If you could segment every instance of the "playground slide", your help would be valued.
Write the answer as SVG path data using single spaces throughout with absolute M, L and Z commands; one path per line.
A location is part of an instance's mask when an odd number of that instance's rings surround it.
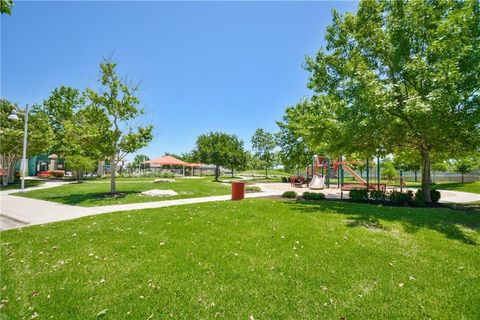
M 309 188 L 312 189 L 323 189 L 324 187 L 324 177 L 320 177 L 319 175 L 314 175 L 311 182 L 310 181 Z
M 344 164 L 343 165 L 343 169 L 349 172 L 355 180 L 359 181 L 361 184 L 365 184 L 368 182 L 365 180 L 359 175 L 351 168 L 348 165 Z

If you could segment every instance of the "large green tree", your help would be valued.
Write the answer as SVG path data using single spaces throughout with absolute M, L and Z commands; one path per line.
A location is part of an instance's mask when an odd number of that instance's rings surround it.
M 275 158 L 276 158 L 274 150 L 277 146 L 274 134 L 268 132 L 261 128 L 258 128 L 255 132 L 251 139 L 252 147 L 253 151 L 257 154 L 258 158 L 263 162 L 265 171 L 265 178 L 269 179 L 268 178 L 268 169 L 272 167 L 275 162 Z
M 20 109 L 9 101 L 5 99 L 0 99 L 0 157 L 2 162 L 3 174 L 2 183 L 5 185 L 14 181 L 15 165 L 22 157 L 24 132 L 24 109 Z M 29 113 L 28 124 L 27 146 L 26 155 L 29 157 L 40 154 L 47 151 L 52 146 L 53 132 L 49 125 L 47 115 L 41 111 L 34 105 Z M 7 118 L 15 107 L 17 111 L 18 120 L 11 120 Z
M 461 181 L 462 185 L 465 182 L 464 177 L 465 174 L 470 172 L 476 169 L 476 165 L 475 161 L 473 157 L 466 157 L 461 159 L 455 160 L 454 165 L 454 167 L 455 171 L 461 174 Z
M 217 181 L 220 174 L 220 167 L 230 167 L 233 165 L 237 165 L 234 158 L 235 156 L 235 145 L 241 143 L 235 135 L 230 135 L 226 133 L 218 132 L 209 132 L 211 133 L 201 135 L 197 138 L 195 150 L 194 149 L 195 158 L 202 163 L 211 164 L 215 165 L 215 181 Z M 243 148 L 243 141 L 241 145 Z
M 245 168 L 247 163 L 247 157 L 246 152 L 244 148 L 244 142 L 235 135 L 231 135 L 231 137 L 227 146 L 228 152 L 227 167 L 231 169 L 231 174 L 233 178 L 234 176 L 235 170 L 241 170 Z
M 306 67 L 311 73 L 309 87 L 316 92 L 311 102 L 317 105 L 318 122 L 332 124 L 324 130 L 315 132 L 321 140 L 344 154 L 361 151 L 368 156 L 400 150 L 415 150 L 421 159 L 422 171 L 422 188 L 426 201 L 430 203 L 431 163 L 432 154 L 439 159 L 467 153 L 478 148 L 480 141 L 480 89 L 480 6 L 478 0 L 433 2 L 425 1 L 369 1 L 360 1 L 356 15 L 349 13 L 343 15 L 333 12 L 333 23 L 328 27 L 326 35 L 326 47 L 319 50 L 315 57 L 307 59 Z
M 78 155 L 75 155 L 71 156 L 66 156 L 65 161 L 66 165 L 70 171 L 75 172 L 75 176 L 77 179 L 77 181 L 81 181 L 83 177 L 84 172 L 91 172 L 95 170 L 96 166 L 96 161 L 84 156 Z
M 139 86 L 132 86 L 127 84 L 120 79 L 116 71 L 117 64 L 110 61 L 105 61 L 100 65 L 101 73 L 99 81 L 100 87 L 97 91 L 86 88 L 86 106 L 78 111 L 71 122 L 65 124 L 67 131 L 67 137 L 72 143 L 71 155 L 77 154 L 95 159 L 107 159 L 111 167 L 111 180 L 110 193 L 116 194 L 116 172 L 118 162 L 124 160 L 126 155 L 135 152 L 148 144 L 153 139 L 152 126 L 145 126 L 131 127 L 132 122 L 144 112 L 139 106 L 140 101 L 136 94 Z

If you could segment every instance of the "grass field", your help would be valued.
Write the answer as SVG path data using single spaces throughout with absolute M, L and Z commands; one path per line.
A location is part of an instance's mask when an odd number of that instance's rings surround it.
M 300 203 L 258 199 L 239 202 L 224 202 L 115 213 L 52 224 L 2 232 L 0 251 L 2 276 L 0 280 L 1 319 L 27 318 L 94 319 L 98 316 L 104 319 L 345 319 L 476 319 L 480 313 L 480 230 L 480 212 L 443 209 L 396 208 L 328 201 L 317 203 Z
M 230 187 L 222 184 L 213 182 L 209 178 L 197 179 L 178 179 L 174 182 L 170 183 L 153 183 L 153 178 L 125 178 L 117 180 L 117 191 L 122 194 L 116 198 L 107 197 L 103 194 L 110 192 L 110 181 L 106 179 L 102 179 L 86 181 L 78 184 L 70 184 L 58 187 L 40 190 L 36 190 L 16 195 L 73 205 L 88 206 L 97 206 L 132 203 L 167 200 L 229 194 Z M 151 197 L 140 195 L 142 191 L 152 190 L 153 189 L 167 189 L 176 191 L 179 195 L 166 197 Z
M 480 181 L 475 181 L 477 182 L 472 182 L 461 184 L 463 183 L 452 182 L 439 182 L 435 187 L 440 190 L 451 190 L 467 192 L 475 193 L 480 194 Z

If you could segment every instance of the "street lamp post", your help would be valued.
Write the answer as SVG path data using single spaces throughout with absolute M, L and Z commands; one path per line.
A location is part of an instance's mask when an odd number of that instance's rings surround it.
M 28 129 L 28 103 L 25 108 L 24 123 L 24 127 L 23 148 L 22 156 L 21 169 L 21 187 L 20 192 L 24 192 L 25 190 L 25 179 L 27 163 L 26 156 L 27 145 Z M 15 109 L 13 109 L 11 113 L 8 117 L 9 120 L 18 121 L 19 119 Z

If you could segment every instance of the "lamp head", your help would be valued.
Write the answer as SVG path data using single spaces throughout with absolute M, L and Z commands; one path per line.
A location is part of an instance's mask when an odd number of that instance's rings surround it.
M 8 117 L 9 120 L 18 121 L 19 119 L 19 118 L 17 114 L 16 109 L 14 108 L 11 113 Z

